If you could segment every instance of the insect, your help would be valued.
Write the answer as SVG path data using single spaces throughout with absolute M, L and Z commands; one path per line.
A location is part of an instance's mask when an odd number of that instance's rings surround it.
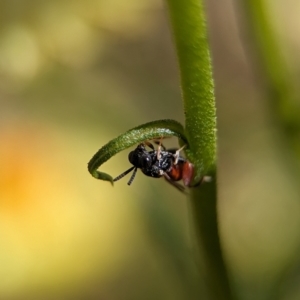
M 136 149 L 130 152 L 128 158 L 130 162 L 133 166 L 112 180 L 115 182 L 119 180 L 129 173 L 133 171 L 127 185 L 131 185 L 136 175 L 137 169 L 140 169 L 147 176 L 155 178 L 163 177 L 172 185 L 180 191 L 184 192 L 186 186 L 190 186 L 194 173 L 194 165 L 180 155 L 180 152 L 185 146 L 179 149 L 171 149 L 167 150 L 162 144 L 160 139 L 159 143 L 156 139 L 153 143 L 158 144 L 157 151 L 151 142 L 147 141 L 138 145 Z M 176 182 L 182 179 L 184 186 L 178 183 Z M 147 145 L 151 150 L 149 151 L 146 149 Z

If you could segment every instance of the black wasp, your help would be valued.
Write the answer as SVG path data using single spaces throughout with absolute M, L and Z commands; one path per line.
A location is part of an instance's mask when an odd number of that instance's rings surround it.
M 194 168 L 192 164 L 180 155 L 180 152 L 185 146 L 179 149 L 171 149 L 167 150 L 161 142 L 154 140 L 154 143 L 158 145 L 157 151 L 151 142 L 147 141 L 138 145 L 136 149 L 130 152 L 128 158 L 130 162 L 133 166 L 115 178 L 113 181 L 118 181 L 133 170 L 133 172 L 127 184 L 131 186 L 136 174 L 138 168 L 147 176 L 155 178 L 163 177 L 171 184 L 178 189 L 183 192 L 186 186 L 190 186 L 194 173 Z M 176 181 L 183 180 L 184 186 L 183 186 Z M 147 145 L 151 150 L 149 151 L 146 149 Z

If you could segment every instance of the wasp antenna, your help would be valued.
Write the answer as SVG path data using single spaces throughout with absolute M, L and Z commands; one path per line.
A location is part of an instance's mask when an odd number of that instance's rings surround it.
M 119 180 L 132 171 L 135 167 L 131 167 L 131 168 L 127 170 L 112 180 L 114 181 L 114 182 Z
M 157 151 L 157 160 L 160 160 L 161 158 L 161 156 L 162 148 L 164 152 L 166 149 L 164 146 L 163 144 L 162 146 L 162 141 L 163 137 L 161 137 L 159 141 L 155 141 L 155 142 L 158 146 Z
M 127 184 L 130 185 L 131 185 L 131 184 L 133 181 L 135 177 L 137 170 L 136 166 L 135 168 L 134 166 L 134 170 L 132 175 L 130 179 Z
M 148 141 L 146 141 L 143 143 L 153 150 L 155 150 L 155 149 L 152 143 Z
M 161 147 L 165 152 L 166 148 L 162 143 L 162 139 L 164 139 L 164 137 L 160 137 L 160 139 L 156 139 L 152 141 L 157 145 L 158 145 L 159 149 Z

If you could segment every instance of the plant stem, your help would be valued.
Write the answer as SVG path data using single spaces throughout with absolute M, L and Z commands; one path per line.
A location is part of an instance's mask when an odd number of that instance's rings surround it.
M 253 0 L 251 1 L 245 0 L 240 3 L 242 3 L 246 15 L 245 20 L 254 43 L 256 50 L 258 62 L 255 66 L 259 68 L 264 77 L 265 84 L 269 99 L 273 119 L 282 132 L 282 136 L 288 144 L 295 155 L 300 159 L 300 142 L 299 138 L 300 130 L 299 105 L 297 105 L 295 89 L 291 82 L 291 77 L 285 61 L 282 54 L 268 14 L 268 10 L 264 0 Z
M 199 266 L 205 282 L 207 298 L 219 300 L 226 299 L 234 299 L 230 287 L 228 277 L 221 250 L 217 221 L 217 193 L 215 172 L 216 154 L 216 118 L 214 92 L 211 64 L 203 6 L 200 0 L 167 0 L 179 63 L 180 75 L 186 122 L 186 135 L 190 146 L 186 153 L 190 161 L 195 165 L 196 173 L 195 181 L 199 181 L 202 176 L 210 173 L 213 177 L 213 183 L 205 183 L 198 187 L 191 189 L 190 204 L 197 245 L 196 249 Z
M 175 41 L 179 63 L 181 78 L 181 85 L 184 104 L 186 132 L 190 145 L 191 153 L 188 153 L 193 161 L 197 166 L 198 176 L 205 174 L 215 162 L 216 152 L 216 117 L 214 95 L 214 87 L 212 78 L 211 63 L 207 40 L 207 36 L 203 10 L 200 0 L 167 0 Z
M 207 299 L 226 300 L 235 298 L 230 288 L 226 267 L 225 267 L 221 250 L 218 232 L 217 209 L 216 180 L 210 183 L 204 184 L 199 188 L 193 189 L 191 191 L 191 212 L 195 228 L 196 242 L 197 260 L 200 270 L 203 275 L 204 281 L 207 291 Z M 211 175 L 215 176 L 217 174 L 213 173 Z

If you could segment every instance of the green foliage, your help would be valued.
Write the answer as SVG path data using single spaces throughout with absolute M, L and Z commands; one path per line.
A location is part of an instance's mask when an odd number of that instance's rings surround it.
M 88 164 L 88 169 L 92 176 L 98 179 L 109 181 L 113 184 L 113 178 L 108 174 L 101 172 L 97 170 L 101 165 L 113 156 L 119 152 L 124 150 L 132 146 L 143 142 L 147 140 L 155 138 L 168 137 L 175 136 L 179 138 L 183 143 L 188 145 L 187 138 L 185 137 L 184 130 L 181 124 L 176 121 L 172 120 L 157 120 L 136 127 L 122 134 L 116 138 L 112 140 L 102 147 L 91 159 Z
M 90 161 L 88 165 L 88 170 L 95 178 L 114 182 L 111 176 L 97 170 L 103 163 L 117 153 L 131 146 L 149 139 L 170 136 L 177 136 L 184 143 L 188 145 L 185 150 L 187 157 L 194 165 L 196 172 L 194 182 L 199 182 L 203 176 L 209 173 L 214 176 L 213 183 L 207 184 L 206 188 L 198 187 L 193 189 L 190 199 L 197 245 L 197 260 L 201 262 L 203 275 L 209 299 L 232 299 L 229 283 L 220 245 L 217 223 L 216 202 L 217 196 L 215 172 L 216 154 L 216 114 L 211 63 L 203 8 L 201 2 L 197 0 L 167 0 L 175 41 L 178 56 L 185 115 L 185 130 L 177 121 L 166 120 L 151 122 L 137 127 L 126 132 L 108 143 L 99 150 Z
M 185 118 L 185 127 L 173 120 L 160 120 L 141 125 L 126 132 L 108 143 L 99 150 L 90 161 L 88 165 L 88 170 L 95 178 L 113 182 L 112 176 L 97 170 L 101 165 L 114 155 L 131 146 L 149 139 L 172 136 L 178 137 L 181 144 L 186 144 L 185 152 L 188 158 L 195 166 L 195 182 L 199 182 L 203 176 L 208 175 L 212 176 L 212 182 L 191 189 L 189 202 L 191 211 L 196 249 L 196 257 L 206 290 L 205 289 L 206 299 L 235 299 L 235 294 L 230 285 L 221 247 L 218 229 L 216 168 L 216 113 L 211 61 L 208 43 L 204 11 L 202 1 L 196 0 L 167 0 L 167 5 L 178 58 Z M 252 2 L 244 2 L 251 30 L 257 42 L 258 48 L 266 78 L 268 90 L 275 118 L 297 153 L 299 146 L 299 115 L 293 99 L 286 69 L 277 44 L 262 1 L 256 0 Z

